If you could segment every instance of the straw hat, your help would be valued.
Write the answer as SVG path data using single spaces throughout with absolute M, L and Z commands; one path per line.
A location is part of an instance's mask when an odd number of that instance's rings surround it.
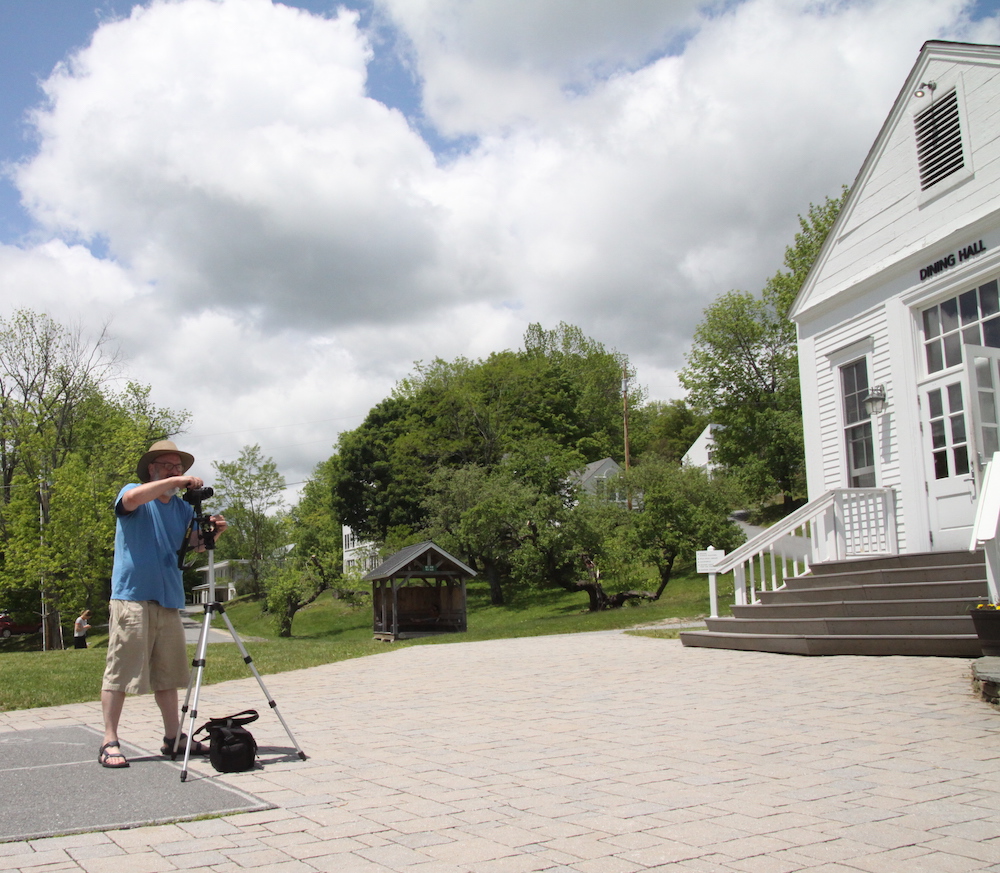
M 190 454 L 179 450 L 171 440 L 160 440 L 153 444 L 150 448 L 139 460 L 136 469 L 139 480 L 144 483 L 149 481 L 149 465 L 159 457 L 166 454 L 175 454 L 179 456 L 185 473 L 193 465 L 194 457 Z

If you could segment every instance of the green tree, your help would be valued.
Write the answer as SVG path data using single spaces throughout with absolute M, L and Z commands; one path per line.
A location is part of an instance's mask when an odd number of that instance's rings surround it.
M 429 479 L 428 461 L 415 448 L 414 432 L 419 432 L 421 424 L 412 413 L 415 403 L 412 399 L 394 396 L 383 400 L 372 409 L 360 428 L 341 434 L 331 472 L 334 504 L 338 517 L 362 538 L 382 541 L 391 528 L 419 526 L 422 518 L 421 501 Z
M 329 572 L 339 573 L 342 566 L 343 548 L 341 522 L 336 513 L 333 498 L 334 477 L 336 470 L 336 456 L 317 465 L 310 478 L 304 485 L 299 500 L 289 513 L 291 536 L 295 546 L 295 554 L 301 558 L 311 558 L 317 560 Z
M 330 576 L 311 558 L 307 560 L 295 559 L 277 567 L 269 580 L 266 596 L 267 611 L 274 619 L 280 637 L 291 637 L 294 618 L 297 612 L 314 602 L 325 591 L 330 587 L 331 581 Z
M 287 486 L 273 459 L 264 457 L 259 444 L 244 446 L 237 460 L 232 462 L 212 462 L 216 473 L 215 501 L 226 518 L 228 526 L 225 536 L 219 539 L 219 555 L 225 558 L 246 560 L 249 571 L 249 593 L 260 598 L 264 593 L 263 576 L 277 550 L 287 545 L 285 519 L 278 513 L 283 505 L 282 493 Z
M 568 587 L 569 577 L 576 573 L 576 545 L 566 524 L 575 498 L 575 490 L 569 482 L 569 473 L 583 465 L 578 454 L 540 437 L 520 444 L 493 469 L 471 463 L 458 468 L 439 467 L 432 479 L 430 491 L 424 502 L 429 519 L 424 534 L 455 554 L 487 579 L 493 605 L 505 603 L 504 585 L 543 587 L 561 585 Z
M 679 463 L 685 454 L 711 422 L 707 414 L 693 409 L 684 399 L 676 399 L 666 403 L 653 401 L 632 413 L 630 428 L 632 451 L 637 458 L 647 452 L 667 460 Z
M 0 318 L 0 479 L 0 593 L 6 605 L 25 604 L 45 615 L 45 647 L 61 648 L 60 613 L 67 609 L 75 612 L 87 605 L 97 613 L 103 608 L 113 546 L 114 518 L 107 509 L 121 485 L 132 476 L 134 460 L 153 440 L 176 432 L 186 416 L 153 407 L 146 389 L 131 383 L 119 394 L 108 387 L 120 369 L 118 355 L 104 331 L 92 341 L 77 330 L 69 330 L 44 314 L 21 309 L 5 320 Z
M 724 425 L 715 433 L 716 461 L 735 476 L 749 496 L 761 504 L 780 494 L 789 508 L 805 491 L 801 405 L 795 327 L 786 316 L 846 198 L 846 188 L 841 197 L 811 206 L 806 217 L 800 217 L 800 231 L 784 256 L 785 270 L 772 275 L 759 297 L 744 291 L 729 291 L 706 309 L 679 379 L 687 390 L 689 403 L 713 423 Z
M 340 523 L 333 510 L 333 481 L 336 465 L 335 457 L 317 465 L 304 487 L 299 500 L 289 513 L 290 537 L 295 544 L 290 557 L 267 582 L 266 609 L 274 617 L 280 636 L 291 636 L 294 618 L 299 611 L 315 601 L 324 591 L 340 589 L 345 581 L 342 572 L 343 548 Z M 344 596 L 346 592 L 339 590 L 339 595 Z
M 360 428 L 341 435 L 333 478 L 336 510 L 341 519 L 363 538 L 385 541 L 390 529 L 407 536 L 426 526 L 427 509 L 423 501 L 435 470 L 474 464 L 492 473 L 521 445 L 542 438 L 562 452 L 573 452 L 584 463 L 610 455 L 623 458 L 622 375 L 633 376 L 623 355 L 609 351 L 574 327 L 564 324 L 549 332 L 536 325 L 528 326 L 524 350 L 496 352 L 483 361 L 472 362 L 462 358 L 416 365 L 414 373 L 398 385 L 392 396 L 374 407 Z M 630 391 L 630 403 L 641 404 L 641 390 Z
M 431 481 L 431 490 L 425 502 L 428 513 L 427 535 L 483 575 L 488 583 L 491 603 L 496 606 L 504 604 L 503 578 L 510 573 L 510 555 L 519 546 L 537 497 L 534 489 L 505 475 L 492 475 L 483 467 L 473 463 L 457 468 L 440 467 Z
M 678 561 L 692 559 L 696 551 L 710 546 L 729 551 L 745 541 L 744 533 L 730 518 L 733 496 L 725 480 L 711 479 L 700 468 L 683 466 L 661 461 L 650 461 L 635 467 L 628 476 L 634 492 L 641 495 L 641 510 L 631 514 L 631 526 L 627 532 L 637 557 L 656 567 L 659 577 L 659 586 L 652 599 L 658 599 L 668 583 Z

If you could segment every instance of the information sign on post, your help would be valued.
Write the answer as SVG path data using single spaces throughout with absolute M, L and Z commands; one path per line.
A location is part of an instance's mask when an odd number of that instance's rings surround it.
M 717 567 L 726 554 L 725 550 L 717 550 L 711 546 L 706 550 L 696 551 L 696 568 L 698 573 L 708 574 L 709 579 L 711 614 L 712 618 L 718 617 L 717 596 Z

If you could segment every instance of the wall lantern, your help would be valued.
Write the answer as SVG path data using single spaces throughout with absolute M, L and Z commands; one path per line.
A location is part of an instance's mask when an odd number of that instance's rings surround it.
M 936 81 L 922 82 L 914 92 L 914 97 L 919 98 L 924 97 L 927 91 L 931 92 L 932 96 L 937 87 Z
M 879 384 L 872 387 L 864 401 L 864 405 L 869 417 L 880 415 L 885 411 L 886 405 L 886 394 L 884 385 Z

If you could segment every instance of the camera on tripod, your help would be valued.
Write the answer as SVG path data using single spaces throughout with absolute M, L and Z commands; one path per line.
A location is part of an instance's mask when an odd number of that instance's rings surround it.
M 201 545 L 210 552 L 215 548 L 216 525 L 210 516 L 204 513 L 201 502 L 210 498 L 215 494 L 213 488 L 206 486 L 199 488 L 189 488 L 181 495 L 183 500 L 193 506 L 194 515 L 178 551 L 178 567 L 183 570 L 186 566 L 184 562 L 186 554 L 192 547 L 192 532 L 196 530 L 200 536 Z
M 206 486 L 199 488 L 190 488 L 186 490 L 182 496 L 183 500 L 196 507 L 200 507 L 200 504 L 214 495 L 214 490 L 210 487 Z

